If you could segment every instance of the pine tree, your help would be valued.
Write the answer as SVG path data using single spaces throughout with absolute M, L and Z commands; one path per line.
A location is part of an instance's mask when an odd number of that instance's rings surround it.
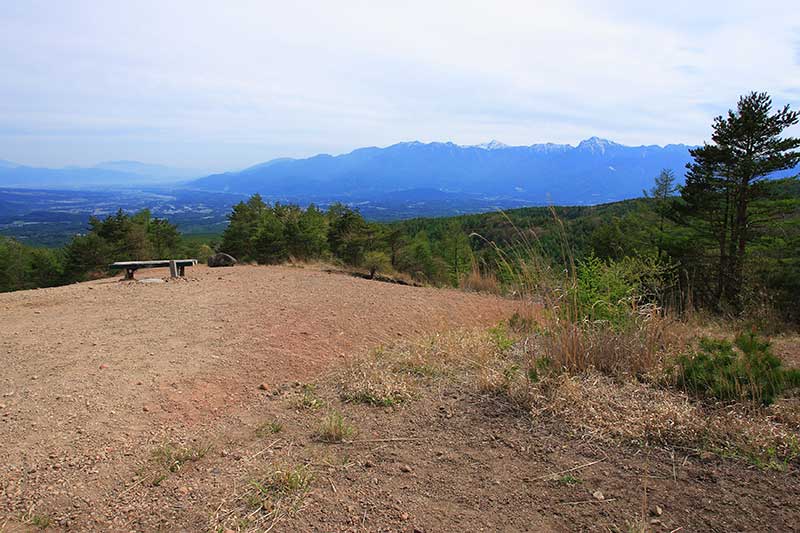
M 689 151 L 695 161 L 688 165 L 686 184 L 681 190 L 684 215 L 699 222 L 698 227 L 714 236 L 718 247 L 717 267 L 718 285 L 716 292 L 717 305 L 726 303 L 737 309 L 741 308 L 741 295 L 746 247 L 752 236 L 750 204 L 764 195 L 763 180 L 778 172 L 794 168 L 800 161 L 800 138 L 782 137 L 783 131 L 798 122 L 800 115 L 786 106 L 772 114 L 772 101 L 768 94 L 754 92 L 740 98 L 736 110 L 729 110 L 726 116 L 718 116 L 713 123 L 712 143 Z

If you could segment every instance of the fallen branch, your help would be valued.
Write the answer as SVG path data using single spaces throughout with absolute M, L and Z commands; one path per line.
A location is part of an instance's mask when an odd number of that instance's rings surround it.
M 559 502 L 558 505 L 571 505 L 588 504 L 607 503 L 616 501 L 616 498 L 608 498 L 610 499 L 596 500 L 598 499 L 592 500 L 586 500 L 570 502 Z
M 537 481 L 563 475 L 572 472 L 586 468 L 601 462 L 606 459 L 600 459 L 588 463 L 555 473 L 550 474 L 534 478 L 534 481 Z

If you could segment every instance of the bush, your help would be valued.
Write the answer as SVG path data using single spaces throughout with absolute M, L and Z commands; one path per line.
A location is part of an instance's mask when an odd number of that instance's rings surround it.
M 377 251 L 370 251 L 365 254 L 363 265 L 370 273 L 370 278 L 374 279 L 376 273 L 388 271 L 391 267 L 389 258 L 385 253 Z
M 700 342 L 700 350 L 692 354 L 684 354 L 678 358 L 677 384 L 686 391 L 699 396 L 726 401 L 748 400 L 768 406 L 785 391 L 800 386 L 800 371 L 793 369 L 788 370 L 783 368 L 781 360 L 770 352 L 770 344 L 753 333 L 747 333 L 737 337 L 733 343 L 723 340 L 703 338 Z

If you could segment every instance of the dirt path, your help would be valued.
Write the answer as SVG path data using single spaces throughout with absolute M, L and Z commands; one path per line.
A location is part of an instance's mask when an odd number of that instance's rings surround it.
M 494 297 L 373 282 L 307 268 L 277 267 L 241 267 L 215 270 L 199 267 L 191 269 L 189 280 L 160 283 L 127 283 L 109 279 L 58 288 L 0 294 L 0 531 L 36 517 L 40 510 L 52 518 L 51 527 L 106 529 L 119 513 L 109 495 L 116 494 L 157 443 L 211 432 L 232 422 L 241 408 L 268 394 L 258 386 L 310 380 L 336 361 L 379 344 L 448 327 L 491 324 L 509 315 L 510 303 Z M 148 271 L 139 276 L 164 276 L 162 271 Z

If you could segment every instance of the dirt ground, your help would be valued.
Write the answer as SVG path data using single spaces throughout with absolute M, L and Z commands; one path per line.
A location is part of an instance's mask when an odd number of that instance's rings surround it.
M 0 389 L 0 531 L 285 531 L 346 532 L 553 531 L 685 532 L 692 531 L 800 531 L 800 477 L 796 471 L 775 472 L 698 451 L 601 444 L 575 435 L 557 421 L 520 416 L 492 397 L 449 383 L 427 387 L 414 400 L 392 408 L 343 403 L 336 384 L 342 363 L 377 346 L 421 338 L 434 330 L 492 325 L 513 313 L 513 303 L 487 296 L 374 282 L 308 268 L 246 267 L 215 269 L 192 268 L 189 280 L 150 284 L 104 280 L 60 288 L 0 295 L 2 373 Z M 268 509 L 252 505 L 253 487 L 264 487 L 274 473 L 295 468 L 310 473 L 308 492 L 276 520 L 264 519 Z M 358 432 L 344 443 L 321 443 L 315 435 L 330 412 L 340 412 Z M 153 270 L 138 277 L 163 275 Z
M 246 266 L 227 269 L 212 269 L 202 266 L 188 269 L 188 279 L 158 283 L 131 283 L 108 279 L 62 287 L 0 295 L 0 462 L 0 529 L 10 529 L 22 516 L 50 518 L 51 528 L 117 530 L 126 521 L 116 498 L 157 443 L 186 440 L 197 434 L 211 435 L 264 395 L 258 385 L 310 380 L 337 361 L 376 345 L 458 325 L 492 324 L 508 315 L 509 303 L 494 297 L 368 281 L 311 268 Z M 140 271 L 136 277 L 160 279 L 164 270 Z

